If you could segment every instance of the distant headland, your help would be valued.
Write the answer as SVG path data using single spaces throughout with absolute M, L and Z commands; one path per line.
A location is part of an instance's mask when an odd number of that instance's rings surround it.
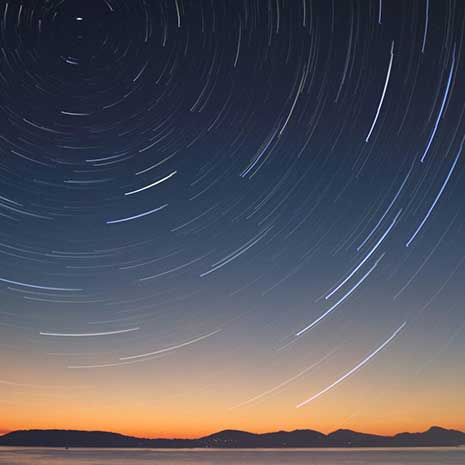
M 291 431 L 281 431 L 259 434 L 236 430 L 226 430 L 196 439 L 149 439 L 122 435 L 117 433 L 98 431 L 52 430 L 25 430 L 10 432 L 0 437 L 0 446 L 33 447 L 52 447 L 127 448 L 271 448 L 332 448 L 355 447 L 419 447 L 460 446 L 465 445 L 465 432 L 433 426 L 426 431 L 417 433 L 401 433 L 391 436 L 385 436 L 363 433 L 345 429 L 340 429 L 327 435 L 314 430 L 306 429 Z

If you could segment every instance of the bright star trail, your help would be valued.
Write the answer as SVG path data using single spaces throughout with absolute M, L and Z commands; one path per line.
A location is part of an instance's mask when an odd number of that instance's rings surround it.
M 331 384 L 321 391 L 296 406 L 299 408 L 315 400 L 329 391 L 362 368 L 374 357 L 394 340 L 400 332 L 405 326 L 407 322 L 404 322 L 392 335 L 377 348 L 350 370 Z
M 424 429 L 434 424 L 465 430 L 464 358 L 465 348 L 465 74 L 464 57 L 465 3 L 441 1 L 294 0 L 0 0 L 0 296 L 0 431 L 27 428 L 100 429 L 147 436 L 189 437 L 229 428 L 263 431 L 306 428 L 330 431 L 339 427 L 382 433 Z

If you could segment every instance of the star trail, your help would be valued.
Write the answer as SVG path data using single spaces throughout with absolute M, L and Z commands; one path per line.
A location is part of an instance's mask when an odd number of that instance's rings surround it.
M 463 429 L 464 397 L 458 386 L 463 385 L 465 244 L 465 84 L 464 55 L 465 5 L 457 1 L 269 0 L 0 0 L 0 351 L 0 429 L 27 427 L 77 427 L 184 436 L 228 426 L 246 429 L 351 426 L 373 431 L 397 430 L 399 415 L 415 429 L 434 422 Z M 410 393 L 424 385 L 425 406 Z

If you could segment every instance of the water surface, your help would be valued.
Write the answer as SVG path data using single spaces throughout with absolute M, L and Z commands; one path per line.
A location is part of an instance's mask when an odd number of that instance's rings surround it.
M 197 449 L 181 450 L 135 449 L 76 449 L 14 448 L 0 447 L 0 465 L 162 465 L 302 465 L 465 465 L 465 448 L 413 448 L 391 449 L 304 449 L 232 450 Z

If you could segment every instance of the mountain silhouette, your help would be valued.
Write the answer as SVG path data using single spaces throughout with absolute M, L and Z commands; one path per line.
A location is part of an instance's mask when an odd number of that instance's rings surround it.
M 260 434 L 237 430 L 225 430 L 197 439 L 153 439 L 133 437 L 111 432 L 95 431 L 55 430 L 25 430 L 10 432 L 0 437 L 0 446 L 43 447 L 145 448 L 269 448 L 340 447 L 418 447 L 441 446 L 458 446 L 465 445 L 465 433 L 458 431 L 434 426 L 424 432 L 416 433 L 400 433 L 393 436 L 385 436 L 363 433 L 345 429 L 340 429 L 327 435 L 320 432 L 308 429 L 289 431 L 282 431 Z
M 327 440 L 331 443 L 332 447 L 361 447 L 365 446 L 374 447 L 380 447 L 389 446 L 392 439 L 391 437 L 362 433 L 346 429 L 340 429 L 327 435 Z

